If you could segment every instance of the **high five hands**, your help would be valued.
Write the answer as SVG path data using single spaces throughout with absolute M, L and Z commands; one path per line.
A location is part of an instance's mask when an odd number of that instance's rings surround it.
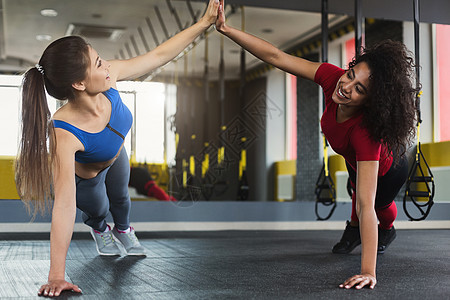
M 214 24 L 216 23 L 218 14 L 220 1 L 218 0 L 210 0 L 206 11 L 203 17 L 202 18 L 210 25 Z
M 218 14 L 215 22 L 215 26 L 217 31 L 222 32 L 224 31 L 226 18 L 225 19 L 224 6 L 224 0 L 219 0 Z

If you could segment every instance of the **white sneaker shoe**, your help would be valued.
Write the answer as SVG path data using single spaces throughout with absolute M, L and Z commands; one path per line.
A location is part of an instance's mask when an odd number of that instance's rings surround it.
M 115 226 L 112 231 L 113 235 L 124 247 L 128 255 L 141 256 L 146 256 L 146 251 L 144 247 L 140 244 L 135 234 L 135 231 L 133 227 L 130 227 L 130 232 L 127 232 L 129 233 L 119 231 Z
M 98 252 L 100 255 L 109 256 L 120 256 L 121 252 L 119 248 L 115 242 L 112 233 L 112 231 L 108 224 L 109 231 L 104 233 L 97 231 L 90 227 L 90 231 L 93 238 L 96 243 L 96 247 Z

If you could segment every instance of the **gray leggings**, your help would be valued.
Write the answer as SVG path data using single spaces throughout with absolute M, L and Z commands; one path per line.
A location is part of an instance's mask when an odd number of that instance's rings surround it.
M 82 216 L 84 223 L 96 230 L 103 232 L 107 228 L 106 218 L 110 210 L 115 226 L 120 230 L 125 230 L 129 228 L 129 218 L 131 203 L 128 191 L 128 186 L 130 175 L 130 169 L 128 157 L 124 147 L 120 154 L 113 164 L 100 172 L 96 177 L 89 179 L 84 179 L 76 176 L 76 203 L 78 208 L 83 212 Z

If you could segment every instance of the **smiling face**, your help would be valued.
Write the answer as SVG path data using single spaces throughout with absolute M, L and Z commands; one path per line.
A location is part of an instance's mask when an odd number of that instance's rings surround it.
M 85 79 L 86 92 L 94 94 L 108 90 L 111 86 L 111 82 L 109 74 L 109 63 L 101 59 L 97 52 L 91 47 L 89 47 L 90 66 L 88 68 L 86 80 Z
M 366 62 L 361 62 L 352 68 L 351 68 L 344 74 L 340 78 L 332 95 L 332 99 L 335 103 L 340 105 L 358 107 L 363 105 L 369 94 L 369 77 L 371 73 L 369 68 Z

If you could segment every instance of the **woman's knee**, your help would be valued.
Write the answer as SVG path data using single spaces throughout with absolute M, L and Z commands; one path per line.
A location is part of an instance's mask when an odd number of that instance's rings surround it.
M 90 217 L 95 218 L 105 218 L 107 215 L 109 211 L 109 201 L 107 200 L 103 200 L 101 201 L 88 201 L 81 203 L 80 204 L 77 200 L 77 207 L 84 213 Z

